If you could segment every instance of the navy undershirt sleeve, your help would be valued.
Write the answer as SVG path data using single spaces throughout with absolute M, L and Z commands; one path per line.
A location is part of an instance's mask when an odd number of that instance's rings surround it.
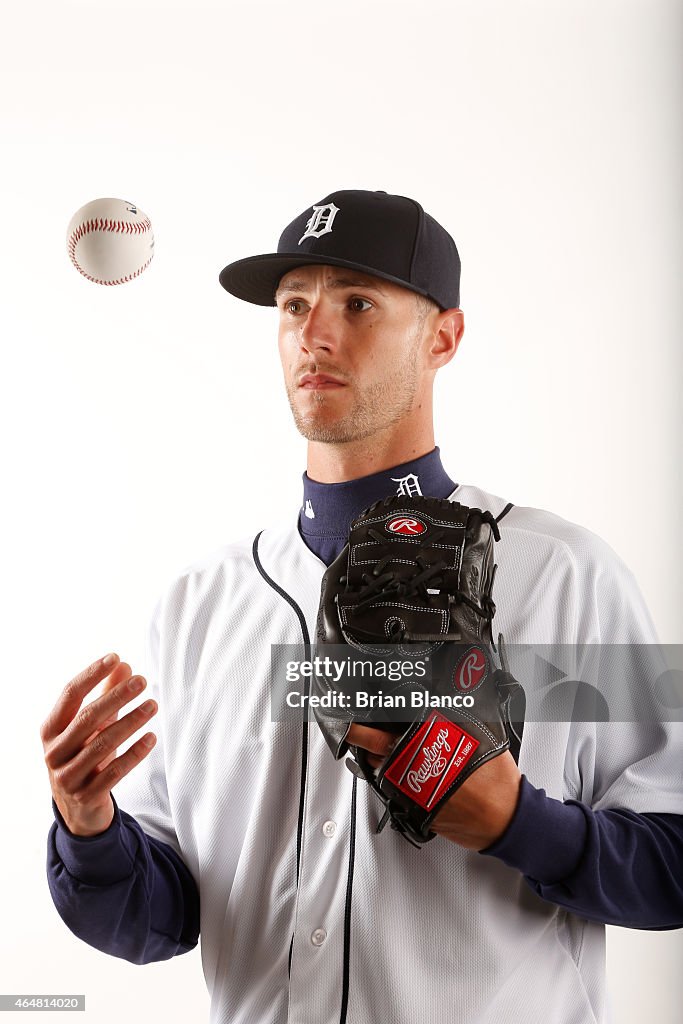
M 134 818 L 114 805 L 114 818 L 107 831 L 92 837 L 75 836 L 69 831 L 53 800 L 56 820 L 49 831 L 47 865 L 49 888 L 57 911 L 73 933 L 94 948 L 137 964 L 165 960 L 195 948 L 199 935 L 199 893 L 192 874 L 172 847 L 146 834 Z
M 683 815 L 638 813 L 623 809 L 593 810 L 577 800 L 562 802 L 549 797 L 523 776 L 518 806 L 510 826 L 498 841 L 482 851 L 521 871 L 530 887 L 541 897 L 588 919 L 629 928 L 664 930 L 683 927 Z M 54 807 L 58 821 L 51 827 L 48 845 L 48 876 L 51 893 L 60 916 L 75 934 L 95 948 L 138 964 L 166 959 L 194 948 L 199 938 L 199 896 L 192 874 L 171 847 L 145 834 L 135 819 L 115 806 L 115 818 L 107 832 L 92 838 L 72 836 Z
M 561 801 L 548 797 L 543 789 L 537 789 L 523 776 L 518 805 L 512 821 L 501 838 L 480 853 L 496 857 L 522 872 L 531 888 L 541 897 L 588 919 L 624 927 L 663 930 L 683 927 L 683 816 L 669 813 L 638 813 L 624 809 L 595 810 L 576 800 Z

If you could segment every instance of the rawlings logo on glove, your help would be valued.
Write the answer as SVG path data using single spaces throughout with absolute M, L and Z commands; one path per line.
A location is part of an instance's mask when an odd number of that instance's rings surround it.
M 487 661 L 482 649 L 474 648 L 462 657 L 456 666 L 453 678 L 453 682 L 456 688 L 462 692 L 471 693 L 483 682 L 487 669 Z
M 393 534 L 399 534 L 407 536 L 412 536 L 421 534 L 425 532 L 427 528 L 425 524 L 414 518 L 397 517 L 387 522 L 386 529 Z
M 421 728 L 399 757 L 391 759 L 390 767 L 384 770 L 384 780 L 391 783 L 404 795 L 409 796 L 406 786 L 416 795 L 414 800 L 428 810 L 443 786 L 449 786 L 478 747 L 478 741 L 441 716 L 433 715 Z

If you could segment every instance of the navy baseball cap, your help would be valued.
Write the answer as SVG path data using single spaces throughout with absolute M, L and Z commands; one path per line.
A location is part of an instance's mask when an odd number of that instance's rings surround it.
M 379 191 L 347 190 L 332 193 L 304 211 L 287 226 L 281 235 L 276 253 L 253 256 L 228 264 L 219 275 L 220 284 L 230 293 L 251 303 L 266 306 L 276 306 L 275 293 L 279 282 L 285 273 L 300 266 L 324 264 L 354 269 L 387 280 L 430 298 L 443 310 L 459 307 L 460 260 L 455 243 L 447 231 L 412 199 Z

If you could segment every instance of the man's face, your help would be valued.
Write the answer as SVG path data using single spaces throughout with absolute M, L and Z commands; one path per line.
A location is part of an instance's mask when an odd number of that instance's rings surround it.
M 311 442 L 345 443 L 366 438 L 398 422 L 412 410 L 426 384 L 422 363 L 424 320 L 413 292 L 375 277 L 343 268 L 316 265 L 294 269 L 281 279 L 276 296 L 279 313 L 279 349 L 288 397 L 298 430 Z

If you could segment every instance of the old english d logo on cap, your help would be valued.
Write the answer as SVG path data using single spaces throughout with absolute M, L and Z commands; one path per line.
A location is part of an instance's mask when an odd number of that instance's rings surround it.
M 327 233 L 331 232 L 335 216 L 339 212 L 339 208 L 332 203 L 322 206 L 313 206 L 313 212 L 306 225 L 306 230 L 299 241 L 299 245 L 308 237 L 318 238 Z

